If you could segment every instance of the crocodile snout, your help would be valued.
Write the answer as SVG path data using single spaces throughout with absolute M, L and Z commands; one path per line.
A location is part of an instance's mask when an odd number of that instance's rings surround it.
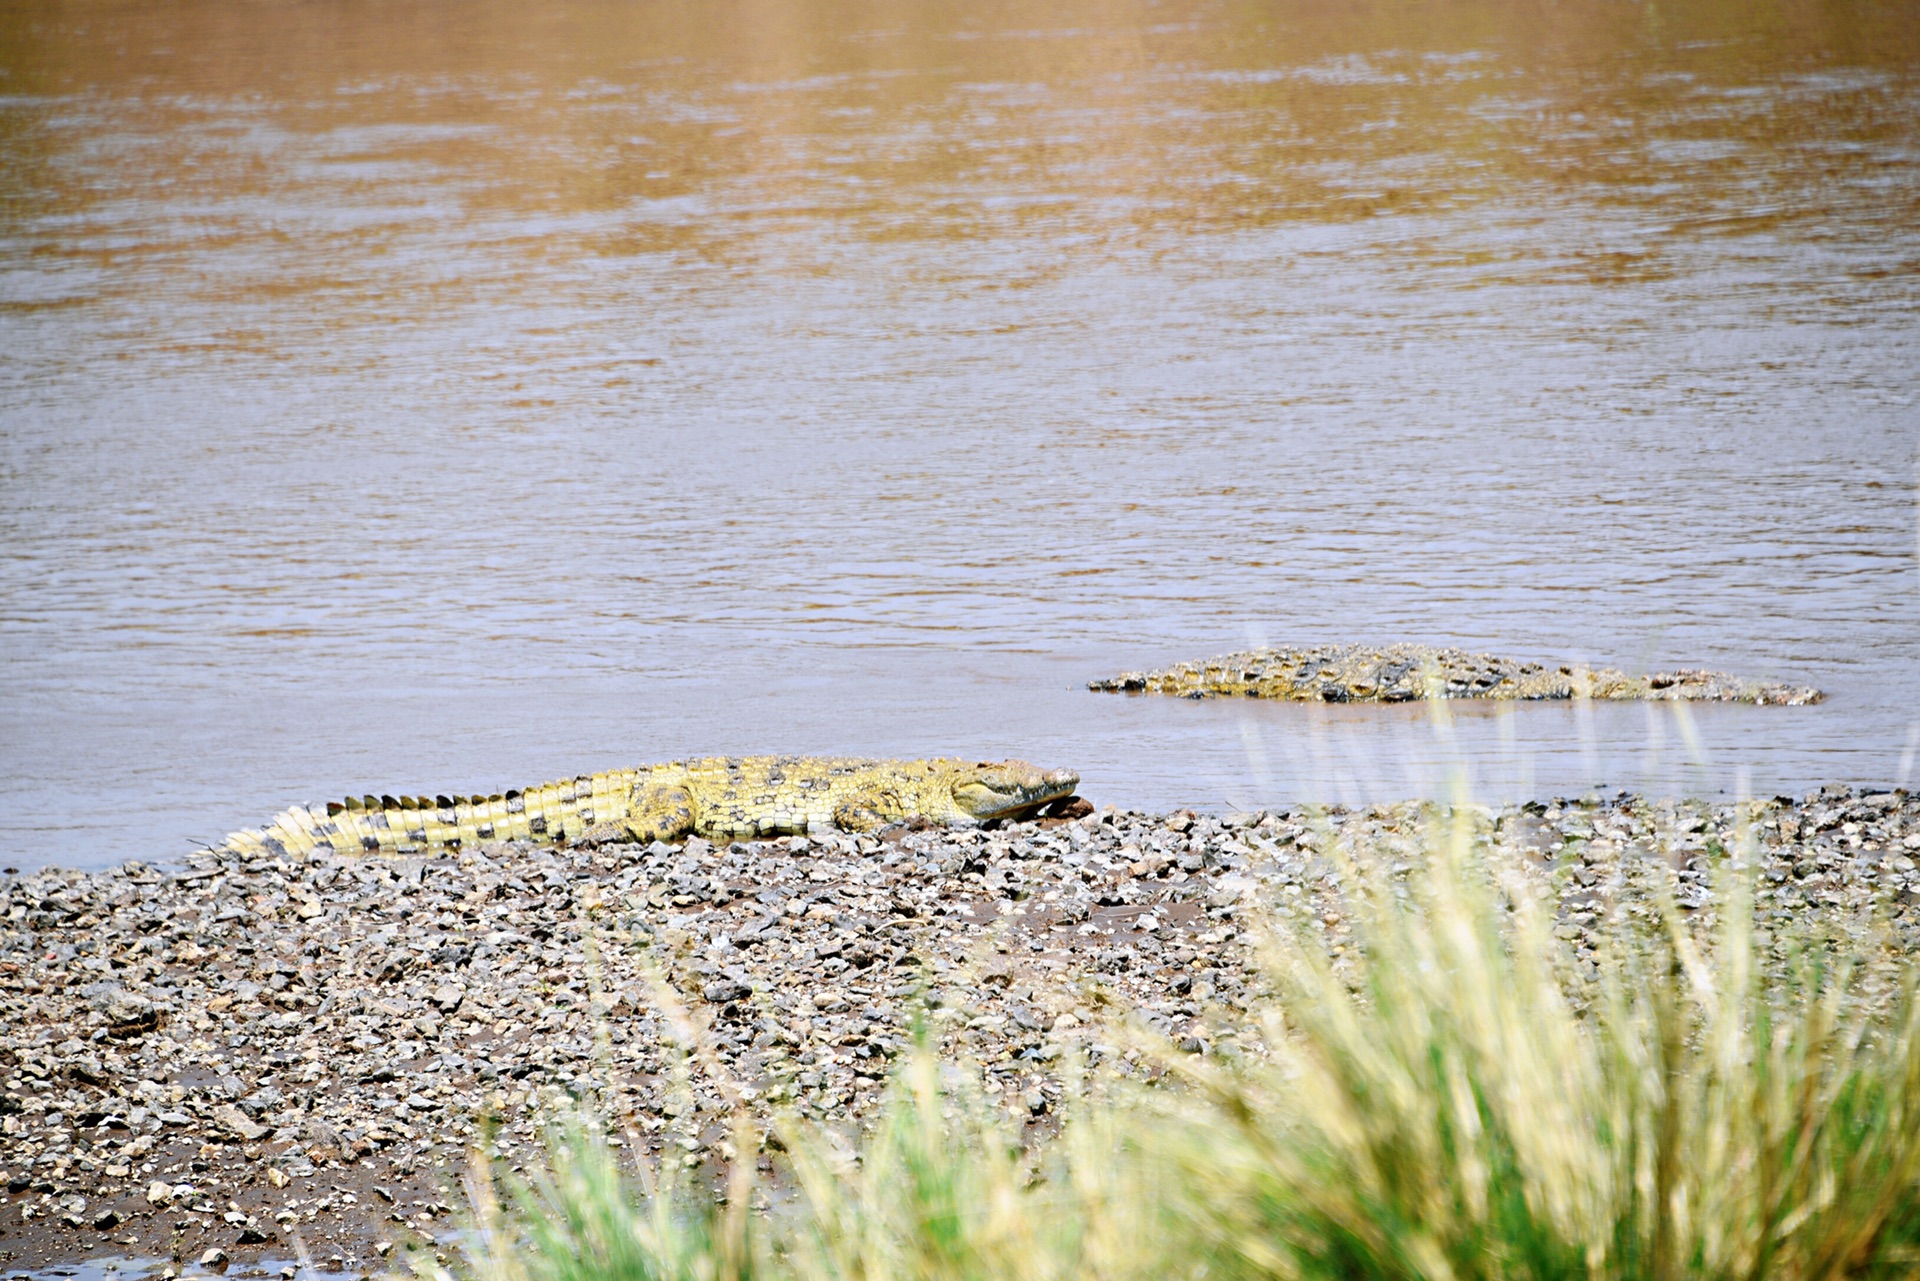
M 953 796 L 961 811 L 972 819 L 982 821 L 1028 814 L 1051 802 L 1071 795 L 1080 780 L 1076 772 L 1064 769 L 1044 770 L 1024 761 L 1013 760 L 1002 762 L 976 762 L 954 786 Z
M 1044 773 L 1040 790 L 1055 796 L 1069 796 L 1077 786 L 1080 780 L 1078 773 L 1065 769 L 1058 769 Z
M 999 769 L 1004 771 L 1015 792 L 1032 800 L 1048 800 L 1069 795 L 1081 780 L 1076 772 L 1067 769 L 1043 770 L 1024 761 L 1011 761 L 997 768 L 985 762 L 981 767 L 988 770 Z

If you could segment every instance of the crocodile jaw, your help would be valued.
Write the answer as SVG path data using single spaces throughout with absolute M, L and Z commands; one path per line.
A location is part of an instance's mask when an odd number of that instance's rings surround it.
M 1080 777 L 1070 770 L 1045 771 L 1022 760 L 1001 762 L 981 762 L 974 765 L 953 783 L 951 792 L 959 823 L 979 823 L 1027 814 L 1057 800 L 1072 796 Z

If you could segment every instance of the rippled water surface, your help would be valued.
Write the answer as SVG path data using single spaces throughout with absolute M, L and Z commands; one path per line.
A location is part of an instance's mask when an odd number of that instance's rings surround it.
M 1154 808 L 1396 796 L 1436 787 L 1457 760 L 1487 798 L 1608 787 L 1786 788 L 1907 778 L 1920 732 L 1914 460 L 1920 420 L 1920 3 L 1037 3 L 240 3 L 0 4 L 0 854 L 17 866 L 171 857 L 288 804 L 349 792 L 484 789 L 683 753 L 789 750 L 1017 755 L 1080 768 L 1092 800 Z M 1257 643 L 1403 639 L 1459 643 L 1524 657 L 1714 666 L 1826 687 L 1817 708 L 1461 710 L 1443 734 L 1418 709 L 1289 707 L 1097 697 L 1086 678 Z

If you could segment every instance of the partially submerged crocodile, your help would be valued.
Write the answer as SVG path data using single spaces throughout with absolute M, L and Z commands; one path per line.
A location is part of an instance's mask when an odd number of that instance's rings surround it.
M 979 762 L 958 758 L 899 760 L 790 756 L 704 758 L 619 770 L 485 796 L 366 796 L 315 807 L 290 808 L 266 826 L 229 835 L 223 847 L 247 854 L 298 854 L 317 848 L 343 852 L 415 853 L 493 840 L 648 841 L 697 835 L 722 839 L 792 834 L 835 828 L 862 833 L 911 818 L 955 827 L 1028 816 L 1071 796 L 1080 779 L 1069 770 L 1044 771 L 1023 761 Z
M 1088 683 L 1090 689 L 1109 692 L 1147 692 L 1194 698 L 1233 696 L 1320 702 L 1404 702 L 1428 697 L 1515 700 L 1595 699 L 1600 700 L 1675 700 L 1786 704 L 1817 703 L 1823 696 L 1818 689 L 1744 680 L 1711 671 L 1688 669 L 1637 676 L 1615 669 L 1524 663 L 1457 649 L 1395 644 L 1387 647 L 1335 646 L 1265 649 L 1234 653 L 1146 673 L 1132 672 Z

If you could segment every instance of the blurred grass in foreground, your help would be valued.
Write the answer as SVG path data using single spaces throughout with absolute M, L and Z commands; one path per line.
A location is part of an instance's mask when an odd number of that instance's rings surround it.
M 1038 1139 L 923 1048 L 897 1066 L 886 1120 L 853 1151 L 827 1130 L 785 1115 L 771 1118 L 771 1176 L 750 1159 L 764 1135 L 742 1107 L 725 1197 L 652 1172 L 638 1185 L 619 1173 L 610 1150 L 584 1125 L 556 1141 L 547 1170 L 497 1200 L 492 1172 L 476 1170 L 469 1267 L 483 1281 L 776 1278 L 1589 1278 L 1906 1276 L 1920 1274 L 1920 1063 L 1912 964 L 1872 921 L 1814 918 L 1758 924 L 1740 851 L 1722 864 L 1712 914 L 1687 916 L 1659 892 L 1620 907 L 1598 924 L 1598 971 L 1578 965 L 1557 935 L 1548 880 L 1525 855 L 1489 845 L 1466 810 L 1433 810 L 1413 867 L 1381 850 L 1337 849 L 1349 928 L 1336 951 L 1319 921 L 1269 910 L 1268 994 L 1243 1017 L 1235 1053 L 1188 1056 L 1123 1020 L 1106 1034 L 1141 1048 L 1159 1075 L 1146 1083 L 1095 1067 L 1071 1078 L 1057 1133 Z

